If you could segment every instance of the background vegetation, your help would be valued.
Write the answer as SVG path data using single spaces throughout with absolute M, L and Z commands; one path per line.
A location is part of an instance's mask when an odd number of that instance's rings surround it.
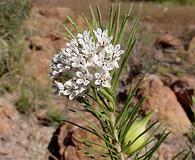
M 50 85 L 48 85 L 48 88 L 42 87 L 39 85 L 34 74 L 29 74 L 26 66 L 28 59 L 27 51 L 27 47 L 25 43 L 25 39 L 27 35 L 25 29 L 23 25 L 24 20 L 28 18 L 34 3 L 34 0 L 0 0 L 0 87 L 0 94 L 2 97 L 8 94 L 17 93 L 14 102 L 16 107 L 19 112 L 25 115 L 28 115 L 37 109 L 43 108 L 47 108 L 48 112 L 47 114 L 48 118 L 47 120 L 49 124 L 55 122 L 59 123 L 62 119 L 60 112 L 52 107 L 49 101 L 49 95 L 51 95 Z
M 195 4 L 195 1 L 193 0 L 135 0 L 138 1 L 149 2 L 153 2 L 157 3 L 155 2 L 160 3 L 166 3 L 181 4 Z M 131 0 L 120 0 L 123 1 L 133 1 Z M 111 0 L 114 1 L 120 1 L 118 0 Z

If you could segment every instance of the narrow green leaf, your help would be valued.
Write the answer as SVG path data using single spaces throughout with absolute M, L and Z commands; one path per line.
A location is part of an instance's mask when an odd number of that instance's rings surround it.
M 80 147 L 79 146 L 79 150 L 85 154 L 85 155 L 94 160 L 96 160 L 96 158 L 90 153 L 91 152 L 87 150 Z
M 70 22 L 75 28 L 77 31 L 77 32 L 81 32 L 81 30 L 73 19 L 69 16 L 67 16 L 67 17 Z
M 144 132 L 140 133 L 140 135 L 135 138 L 131 143 L 130 141 L 130 144 L 125 146 L 125 147 L 122 148 L 122 152 L 124 152 L 125 153 L 130 147 L 132 145 L 142 136 L 147 132 L 155 125 L 156 125 L 158 121 L 155 122 L 148 127 Z M 137 151 L 136 149 L 135 153 Z
M 115 36 L 111 34 L 115 32 L 114 31 L 116 25 L 115 21 L 116 22 L 117 15 L 117 11 L 115 11 L 113 17 L 114 15 L 111 26 L 112 27 L 110 31 L 110 34 L 108 35 Z
M 95 88 L 93 88 L 94 93 L 95 95 L 96 101 L 99 106 L 108 117 L 109 114 L 107 105 L 102 97 L 100 96 Z
M 177 158 L 186 151 L 184 150 L 181 151 L 172 158 L 171 160 L 175 160 Z
M 109 21 L 108 31 L 109 37 L 111 34 L 111 33 L 113 26 L 114 12 L 114 8 L 113 3 L 110 8 L 110 12 Z
M 111 150 L 113 152 L 114 152 L 116 151 L 103 145 L 95 142 L 94 141 L 86 140 L 88 139 L 77 138 L 76 136 L 72 137 L 81 142 L 86 142 L 100 147 L 104 149 Z
M 63 120 L 63 121 L 73 125 L 81 129 L 89 132 L 95 135 L 97 134 L 93 131 L 87 128 L 77 124 L 73 122 L 67 120 Z
M 102 18 L 100 10 L 98 3 L 96 6 L 96 10 L 98 18 L 98 22 L 101 29 L 103 29 Z
M 98 28 L 96 17 L 94 13 L 93 8 L 92 9 L 91 5 L 89 5 L 92 16 L 93 22 L 93 28 Z
M 115 94 L 112 89 L 108 88 L 104 88 L 105 91 L 112 96 L 115 102 L 116 102 L 116 98 Z
M 124 105 L 122 109 L 118 115 L 116 119 L 117 123 L 121 121 L 121 117 L 123 117 L 125 113 L 126 115 L 127 111 L 127 110 L 129 106 L 130 105 Z M 134 85 L 133 81 L 130 86 L 127 100 L 130 102 L 134 94 L 135 90 L 135 88 L 133 92 L 133 83 Z
M 154 137 L 154 136 L 156 132 L 159 128 L 161 125 L 161 123 L 153 130 L 148 139 L 148 141 L 146 141 L 144 145 L 141 146 L 138 150 L 137 156 L 138 154 L 139 156 L 140 151 L 141 153 L 142 148 L 147 147 L 147 145 L 151 143 L 157 139 L 155 138 Z M 147 154 L 147 151 L 146 152 Z
M 145 99 L 143 97 L 142 99 L 138 101 L 135 107 L 134 106 L 132 111 L 131 111 L 130 115 L 126 115 L 127 118 L 125 120 L 119 127 L 121 128 L 120 131 L 121 131 L 120 134 L 119 141 L 122 142 L 124 140 L 125 136 L 127 133 L 129 129 L 135 120 L 139 117 L 139 113 L 138 113 L 140 109 L 140 108 L 142 105 Z
M 64 25 L 65 30 L 67 31 L 70 36 L 74 39 L 75 37 L 73 33 Z
M 186 155 L 182 158 L 182 160 L 186 160 L 188 157 L 191 151 L 188 151 Z
M 126 101 L 124 105 L 124 107 L 128 107 L 131 103 L 134 96 L 135 96 L 138 89 L 141 85 L 143 81 L 143 77 L 141 80 L 139 80 L 135 87 L 134 87 L 132 91 L 132 88 L 129 89 L 128 96 Z M 131 86 L 135 85 L 134 84 L 132 80 L 132 85 Z
M 113 97 L 107 92 L 103 89 L 100 89 L 99 92 L 105 96 L 112 104 L 112 107 L 115 107 L 115 101 Z
M 78 115 L 78 116 L 90 125 L 91 127 L 88 128 L 90 129 L 101 136 L 102 138 L 102 135 L 106 135 L 111 138 L 113 138 L 111 135 L 105 132 L 98 128 L 100 127 L 97 126 L 89 120 L 87 118 L 86 119 L 84 115 L 73 109 L 68 109 L 71 111 Z
M 93 30 L 93 29 L 88 19 L 85 15 L 86 14 L 82 14 L 83 17 L 85 21 L 87 27 L 91 30 Z
M 117 13 L 116 16 L 117 14 L 116 19 L 115 27 L 115 31 L 113 43 L 115 46 L 116 44 L 119 32 L 120 20 L 120 2 L 118 5 Z
M 170 133 L 171 132 L 165 133 L 166 131 L 165 129 L 162 134 L 160 136 L 157 143 L 153 146 L 155 147 L 152 147 L 144 156 L 143 154 L 144 159 L 142 160 L 150 160 L 153 155 L 154 152 L 159 148 L 161 144 L 166 138 Z
M 63 34 L 63 35 L 66 39 L 71 40 L 72 38 L 64 33 Z
M 121 74 L 124 69 L 127 62 L 130 54 L 133 48 L 136 41 L 137 23 L 138 25 L 139 19 L 137 19 L 134 24 L 129 35 L 128 34 L 128 39 L 126 43 L 124 51 L 125 51 L 125 52 L 122 57 L 122 62 L 120 68 L 115 72 L 112 84 L 112 89 L 114 92 L 118 84 L 119 78 Z
M 121 24 L 119 35 L 118 35 L 116 43 L 119 43 L 120 44 L 122 40 L 124 33 L 125 33 L 129 18 L 130 18 L 130 14 L 132 9 L 133 4 L 132 2 L 129 8 L 128 12 L 125 16 L 123 20 L 122 25 Z

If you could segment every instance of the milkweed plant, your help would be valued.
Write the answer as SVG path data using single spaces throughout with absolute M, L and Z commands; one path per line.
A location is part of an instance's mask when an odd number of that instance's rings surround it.
M 98 137 L 102 143 L 87 139 L 76 138 L 86 147 L 78 148 L 89 157 L 96 160 L 95 155 L 102 157 L 102 159 L 121 160 L 125 160 L 131 157 L 136 160 L 148 160 L 152 157 L 154 153 L 169 134 L 164 130 L 156 139 L 154 135 L 160 124 L 155 122 L 149 126 L 147 124 L 153 114 L 153 112 L 148 113 L 145 117 L 141 117 L 140 112 L 141 107 L 146 98 L 144 97 L 139 100 L 135 103 L 132 101 L 141 82 L 136 83 L 132 83 L 129 90 L 127 99 L 122 108 L 117 107 L 115 92 L 119 82 L 119 79 L 123 71 L 135 44 L 139 19 L 138 17 L 130 23 L 130 15 L 132 8 L 131 4 L 128 11 L 123 17 L 121 14 L 120 4 L 116 5 L 112 5 L 110 9 L 110 13 L 108 25 L 103 24 L 101 13 L 98 4 L 94 10 L 90 5 L 90 7 L 92 18 L 90 19 L 83 15 L 87 28 L 81 29 L 71 17 L 67 17 L 77 33 L 73 32 L 67 27 L 65 26 L 66 33 L 65 37 L 69 40 L 65 47 L 61 49 L 52 59 L 50 76 L 53 81 L 56 94 L 60 96 L 67 96 L 71 100 L 77 100 L 83 107 L 85 111 L 89 113 L 97 120 L 97 124 L 93 123 L 80 111 L 74 108 L 68 109 L 88 124 L 85 126 L 66 120 L 65 121 L 74 125 Z

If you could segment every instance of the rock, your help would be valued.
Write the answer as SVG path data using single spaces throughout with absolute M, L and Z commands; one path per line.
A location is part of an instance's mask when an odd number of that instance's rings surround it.
M 77 149 L 75 145 L 75 141 L 74 143 L 73 140 L 72 136 L 74 131 L 74 127 L 70 125 L 65 123 L 57 128 L 53 135 L 49 144 L 48 149 L 52 156 L 49 156 L 49 158 L 50 160 L 54 160 L 56 159 L 52 157 L 56 157 L 58 159 L 65 160 L 69 159 L 67 160 L 81 159 L 82 155 L 80 153 Z M 73 154 L 74 153 L 76 154 Z
M 47 153 L 46 146 L 47 146 L 49 142 L 53 131 L 53 127 L 46 127 L 38 125 L 38 123 L 35 117 L 31 117 L 31 116 L 27 118 L 19 115 L 17 111 L 14 106 L 11 105 L 7 100 L 3 99 L 0 98 L 0 120 L 1 118 L 0 125 L 0 160 L 12 160 L 10 159 L 19 160 L 28 160 L 32 159 L 41 160 L 46 159 L 47 155 L 48 151 Z
M 180 135 L 184 135 L 182 134 L 188 133 L 191 127 L 191 123 L 179 102 L 178 103 L 177 98 L 172 90 L 167 86 L 165 86 L 158 76 L 154 75 L 151 75 L 147 77 L 142 86 L 141 89 L 142 94 L 146 95 L 147 93 L 148 97 L 148 98 L 146 102 L 143 107 L 143 110 L 147 112 L 147 111 L 157 109 L 158 111 L 156 116 L 155 119 L 159 119 L 159 120 L 164 122 L 165 127 L 166 127 L 174 133 Z
M 4 99 L 0 99 L 0 120 L 1 118 L 0 125 L 0 138 L 3 135 L 9 135 L 11 133 L 12 129 L 12 120 L 16 120 L 18 116 L 17 113 L 16 109 L 10 104 L 5 100 Z
M 11 125 L 3 120 L 3 121 L 0 122 L 0 136 L 3 135 L 7 135 L 11 133 Z
M 5 118 L 12 119 L 12 120 L 17 119 L 18 116 L 17 113 L 16 109 L 8 102 L 5 100 L 0 98 L 0 114 L 1 118 Z
M 156 40 L 155 45 L 158 49 L 160 49 L 164 51 L 169 51 L 167 52 L 174 50 L 183 50 L 183 45 L 181 40 L 174 36 L 170 34 L 166 34 L 160 37 Z
M 188 51 L 190 55 L 190 59 L 188 60 L 191 60 L 192 63 L 195 64 L 195 60 L 194 62 L 195 56 L 195 36 L 194 36 L 189 43 L 189 46 Z
M 91 160 L 86 155 L 79 150 L 79 148 L 85 149 L 87 147 L 78 140 L 82 139 L 86 139 L 95 142 L 99 143 L 97 144 L 104 143 L 94 135 L 78 128 L 74 126 L 67 123 L 65 123 L 57 128 L 53 135 L 49 144 L 48 149 L 52 156 L 49 157 L 50 160 L 54 160 L 56 159 L 52 157 L 56 157 L 57 159 L 66 160 L 73 160 L 80 159 Z M 99 148 L 95 145 L 91 145 L 95 148 L 93 149 L 103 149 L 99 147 Z M 95 155 L 96 159 L 100 158 L 100 155 Z
M 190 86 L 189 87 L 193 88 L 194 91 L 195 89 L 195 76 L 193 75 L 185 75 L 180 78 L 182 81 L 188 82 L 186 83 Z M 194 94 L 195 94 L 195 93 L 194 92 Z
M 38 12 L 39 12 L 40 15 L 45 17 L 48 18 L 57 18 L 62 21 L 63 21 L 65 20 L 67 16 L 69 16 L 73 15 L 73 13 L 70 8 L 66 8 L 62 7 L 64 8 L 58 7 L 54 7 L 56 8 L 40 8 Z
M 173 158 L 175 154 L 173 152 L 173 148 L 171 148 L 171 146 L 166 144 L 162 144 L 158 151 L 157 150 L 157 155 L 159 156 L 155 157 L 159 159 L 157 160 L 169 160 Z
M 194 95 L 194 91 L 193 89 L 189 87 L 188 83 L 186 81 L 178 80 L 173 83 L 172 83 L 170 87 L 174 92 L 177 98 L 177 99 L 182 106 L 188 117 L 193 124 L 195 121 L 195 115 L 192 109 L 193 102 L 192 97 L 193 93 Z
M 48 50 L 48 47 L 50 47 L 51 41 L 49 38 L 38 36 L 30 36 L 32 37 L 27 37 L 27 39 L 26 39 L 29 43 L 29 49 L 31 49 L 33 51 L 44 51 Z
M 163 82 L 165 86 L 169 86 L 174 82 L 179 79 L 178 78 L 178 77 L 175 76 L 175 75 L 168 73 L 163 74 L 159 75 L 160 78 Z

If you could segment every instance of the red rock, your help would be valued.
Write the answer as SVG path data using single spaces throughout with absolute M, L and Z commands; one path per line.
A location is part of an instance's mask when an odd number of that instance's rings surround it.
M 188 83 L 186 81 L 178 80 L 173 83 L 172 83 L 170 87 L 175 94 L 177 98 L 177 99 L 183 108 L 191 122 L 194 123 L 195 121 L 195 117 L 194 113 L 192 109 L 193 104 L 192 95 L 194 94 L 194 90 L 193 89 L 189 87 Z
M 15 108 L 9 103 L 5 100 L 4 99 L 0 99 L 0 115 L 1 119 L 5 118 L 10 119 L 16 119 L 17 117 L 17 112 Z
M 179 78 L 183 81 L 186 81 L 190 87 L 192 87 L 195 91 L 195 76 L 193 75 L 187 75 L 183 76 L 182 78 Z
M 189 45 L 189 51 L 195 53 L 195 37 L 193 37 L 190 42 Z
M 173 158 L 175 154 L 176 156 L 176 153 L 173 153 L 173 148 L 170 148 L 172 147 L 166 144 L 162 144 L 158 151 L 157 150 L 158 160 L 169 160 Z
M 148 95 L 148 98 L 146 102 L 143 107 L 143 110 L 147 112 L 147 111 L 157 109 L 158 111 L 156 115 L 155 119 L 159 119 L 159 120 L 164 122 L 165 127 L 166 127 L 174 133 L 176 134 L 183 135 L 184 133 L 188 133 L 191 127 L 191 123 L 188 118 L 182 107 L 178 101 L 176 96 L 172 90 L 167 86 L 165 86 L 158 76 L 154 75 L 151 75 L 146 78 L 141 88 L 141 92 Z
M 67 16 L 71 16 L 73 14 L 70 8 L 62 8 L 59 7 L 55 8 L 40 8 L 39 10 L 39 14 L 47 18 L 57 18 L 62 21 L 63 21 L 65 20 Z
M 9 135 L 11 133 L 12 129 L 12 121 L 17 119 L 18 116 L 17 113 L 16 109 L 10 104 L 5 100 L 4 99 L 0 99 L 0 120 L 1 118 L 0 125 L 0 135 Z
M 9 135 L 10 134 L 12 129 L 11 130 L 11 125 L 7 122 L 3 120 L 1 120 L 0 123 L 0 135 Z
M 44 51 L 48 50 L 48 47 L 50 47 L 51 41 L 49 38 L 38 36 L 30 36 L 32 37 L 27 37 L 27 41 L 29 42 L 29 48 L 33 51 Z
M 162 36 L 157 39 L 155 43 L 156 47 L 165 51 L 167 51 L 171 49 L 172 50 L 181 50 L 185 49 L 183 47 L 182 41 L 176 37 L 172 35 L 168 34 L 166 34 Z

